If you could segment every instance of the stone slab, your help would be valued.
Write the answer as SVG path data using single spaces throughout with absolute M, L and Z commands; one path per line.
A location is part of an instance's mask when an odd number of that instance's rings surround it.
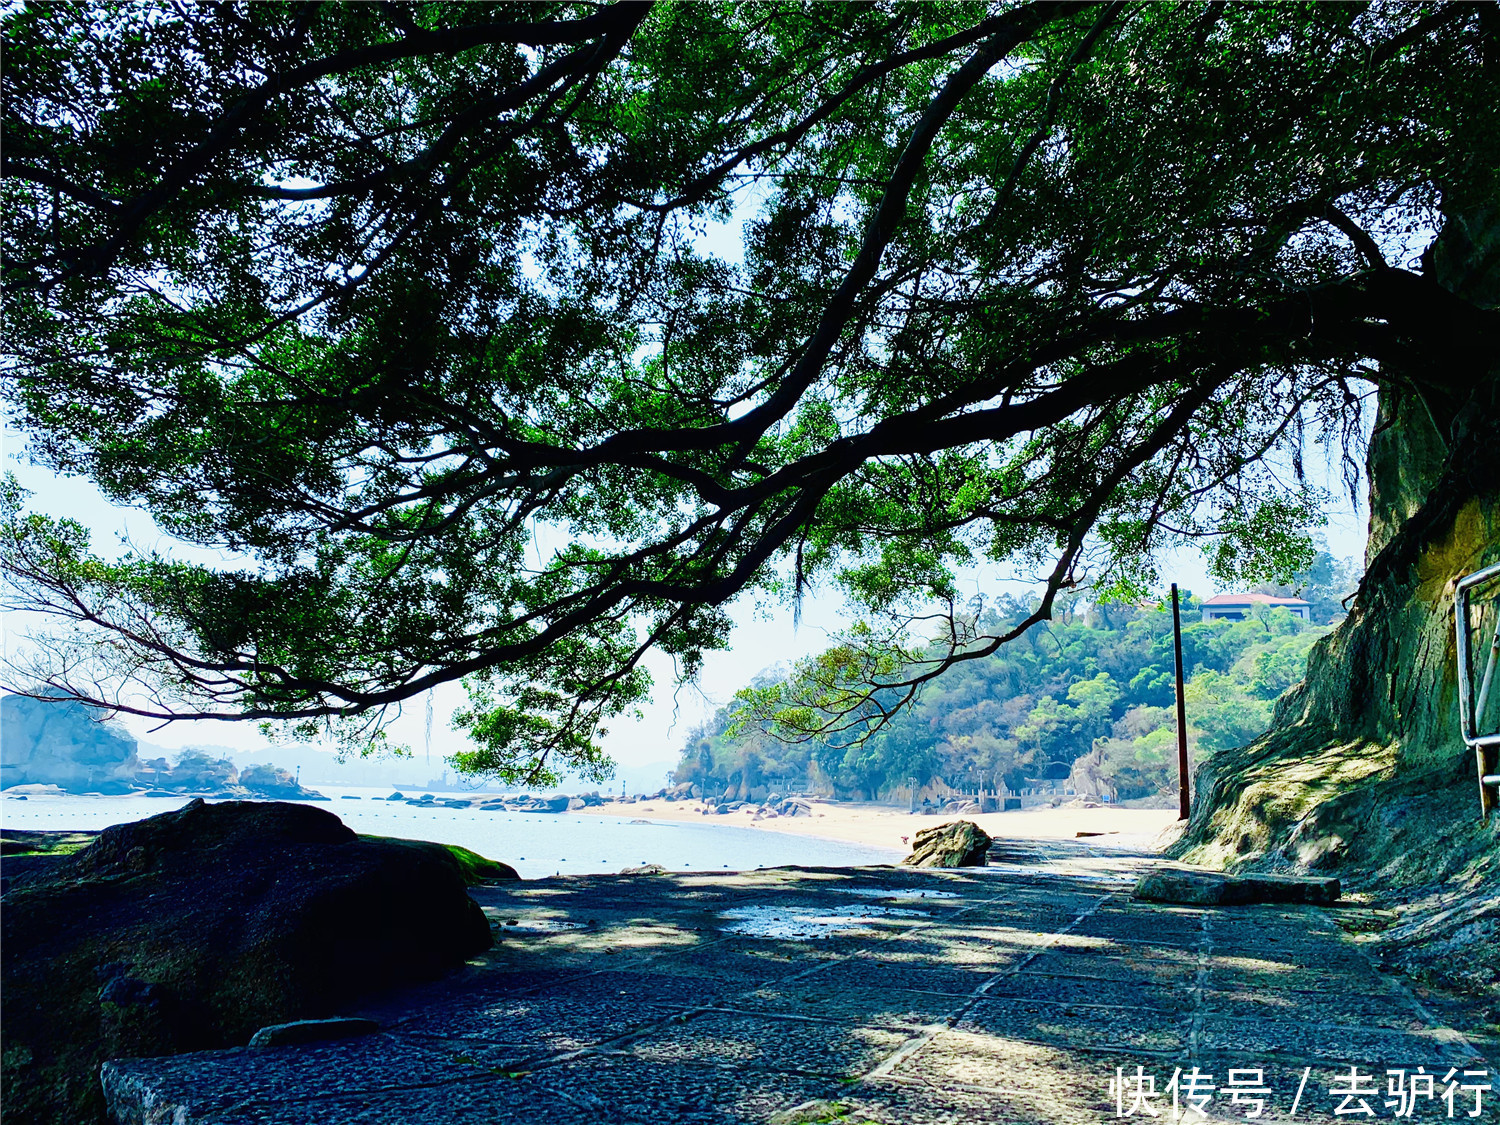
M 1253 903 L 1304 903 L 1328 906 L 1340 898 L 1339 879 L 1258 874 L 1232 875 L 1220 872 L 1165 868 L 1146 873 L 1136 884 L 1131 896 L 1140 901 L 1201 905 L 1231 905 Z
M 631 1045 L 633 1055 L 665 1062 L 690 1062 L 738 1068 L 749 1067 L 808 1075 L 847 1078 L 865 1073 L 902 1045 L 908 1037 L 907 1033 L 884 1028 L 839 1025 L 790 1018 L 715 1011 L 690 1016 L 645 1035 Z
M 216 1121 L 237 1106 L 259 1102 L 268 1104 L 316 1090 L 320 1097 L 350 1097 L 376 1100 L 414 1083 L 431 1086 L 480 1077 L 482 1071 L 441 1051 L 387 1034 L 286 1048 L 242 1048 L 141 1059 L 111 1060 L 100 1069 L 106 1103 L 114 1120 L 125 1125 L 188 1125 L 200 1121 Z
M 1130 1007 L 1113 1007 L 1032 1000 L 1004 999 L 983 1001 L 975 1005 L 955 1026 L 955 1030 L 1004 1040 L 1038 1043 L 1074 1049 L 1129 1051 L 1146 1050 L 1154 1052 L 1175 1051 L 1185 1048 L 1189 1021 L 1179 1012 Z
M 1211 1015 L 1203 1018 L 1199 1041 L 1205 1052 L 1239 1051 L 1270 1059 L 1291 1059 L 1328 1063 L 1346 1062 L 1366 1066 L 1415 1068 L 1420 1065 L 1443 1070 L 1483 1061 L 1470 1045 L 1455 1035 L 1425 1029 L 1415 1032 L 1378 1028 L 1341 1026 L 1331 1027 L 1302 1023 L 1269 1021 Z
M 315 1042 L 349 1038 L 372 1034 L 381 1030 L 377 1021 L 355 1017 L 335 1017 L 331 1018 L 302 1020 L 266 1026 L 256 1031 L 249 1040 L 249 1046 L 255 1048 L 302 1045 Z
M 817 976 L 799 984 L 760 989 L 737 998 L 726 1005 L 736 1011 L 791 1015 L 837 1023 L 853 1023 L 876 1027 L 910 1029 L 928 1025 L 943 1019 L 965 998 L 939 993 L 892 989 L 831 988 L 817 983 Z

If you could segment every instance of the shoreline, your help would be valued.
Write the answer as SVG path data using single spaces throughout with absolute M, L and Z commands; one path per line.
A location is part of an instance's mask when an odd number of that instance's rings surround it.
M 570 815 L 642 819 L 671 823 L 719 825 L 880 848 L 907 854 L 911 849 L 910 840 L 923 829 L 962 819 L 975 823 L 996 840 L 1079 839 L 1080 832 L 1093 843 L 1159 850 L 1176 834 L 1172 830 L 1178 822 L 1176 809 L 1145 809 L 1061 807 L 978 814 L 951 814 L 940 816 L 910 813 L 898 807 L 867 802 L 821 802 L 813 804 L 813 816 L 754 819 L 744 813 L 703 814 L 704 801 L 695 799 L 671 801 L 656 799 L 637 803 L 608 802 L 596 807 L 574 810 Z
M 315 803 L 363 833 L 458 844 L 518 867 L 529 879 L 569 869 L 574 875 L 612 869 L 616 850 L 621 867 L 662 860 L 677 847 L 658 841 L 644 849 L 633 840 L 566 844 L 543 826 L 572 817 L 597 823 L 643 821 L 663 827 L 680 826 L 731 828 L 759 832 L 780 856 L 798 840 L 878 851 L 894 863 L 910 853 L 915 836 L 924 829 L 963 819 L 975 823 L 997 841 L 1078 840 L 1082 832 L 1087 843 L 1156 852 L 1176 837 L 1178 821 L 1174 809 L 1124 809 L 1112 806 L 1037 808 L 1000 813 L 929 815 L 909 813 L 899 806 L 862 802 L 813 801 L 811 816 L 756 818 L 742 812 L 705 815 L 703 800 L 621 802 L 617 800 L 564 813 L 481 813 L 411 804 L 390 805 L 368 796 L 347 803 L 332 789 L 335 799 Z M 91 830 L 172 810 L 188 800 L 147 800 L 129 797 L 41 797 L 0 811 L 0 825 L 18 829 Z M 521 823 L 533 821 L 541 836 L 511 837 Z M 61 816 L 57 805 L 89 802 L 77 816 Z M 700 858 L 696 846 L 680 856 L 683 865 L 696 867 Z M 716 856 L 713 866 L 718 868 L 726 856 Z

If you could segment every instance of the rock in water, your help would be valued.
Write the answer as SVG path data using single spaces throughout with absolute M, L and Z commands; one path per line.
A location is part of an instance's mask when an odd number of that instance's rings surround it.
M 291 772 L 268 763 L 250 766 L 240 773 L 239 784 L 256 796 L 272 797 L 282 800 L 327 800 L 322 794 L 302 786 Z
M 921 867 L 949 867 L 984 866 L 993 839 L 971 821 L 958 821 L 919 831 L 916 835 L 912 853 L 902 861 L 903 865 Z
M 110 828 L 76 855 L 56 857 L 12 881 L 0 904 L 6 1055 L 3 1112 L 5 1120 L 89 1123 L 104 1120 L 98 1066 L 109 1057 L 155 1055 L 241 1045 L 264 1026 L 335 1015 L 360 994 L 435 976 L 490 947 L 492 939 L 484 914 L 466 892 L 461 864 L 445 846 L 424 842 L 360 838 L 324 809 L 276 802 L 228 802 L 210 805 L 198 799 L 180 811 Z
M 164 759 L 151 759 L 145 763 L 139 779 L 157 787 L 189 795 L 226 798 L 242 797 L 248 794 L 241 786 L 239 771 L 231 760 L 219 758 L 199 749 L 188 748 L 181 752 L 175 765 L 168 765 Z
M 51 703 L 9 694 L 0 701 L 0 789 L 25 784 L 57 785 L 71 792 L 123 793 L 129 791 L 139 765 L 136 740 L 118 724 L 104 721 L 104 713 L 73 702 Z

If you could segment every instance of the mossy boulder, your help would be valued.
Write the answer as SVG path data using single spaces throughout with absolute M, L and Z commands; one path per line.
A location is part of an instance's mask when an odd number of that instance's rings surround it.
M 466 884 L 472 886 L 517 881 L 520 877 L 517 871 L 507 864 L 490 859 L 461 846 L 449 844 L 444 845 L 458 862 Z
M 466 892 L 465 867 L 447 846 L 358 837 L 330 812 L 282 803 L 194 801 L 180 811 L 110 828 L 77 854 L 56 856 L 10 879 L 3 901 L 3 944 L 0 954 L 5 1000 L 4 1115 L 7 1120 L 102 1122 L 98 1067 L 109 1057 L 153 1055 L 245 1044 L 260 1026 L 333 1015 L 361 994 L 436 976 L 491 946 L 491 933 L 483 913 Z
M 395 845 L 411 845 L 423 849 L 438 846 L 448 851 L 457 864 L 462 878 L 466 886 L 480 886 L 520 880 L 520 876 L 514 868 L 502 862 L 492 860 L 460 845 L 448 844 L 434 845 L 428 842 L 376 836 L 361 836 L 360 839 Z

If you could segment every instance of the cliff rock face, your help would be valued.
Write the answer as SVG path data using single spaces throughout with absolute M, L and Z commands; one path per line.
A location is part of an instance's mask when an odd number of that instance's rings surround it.
M 70 792 L 116 793 L 129 791 L 139 766 L 136 740 L 117 724 L 105 721 L 99 712 L 76 703 L 49 703 L 11 694 L 0 699 L 0 789 L 23 784 L 55 784 Z
M 1398 887 L 1409 902 L 1443 901 L 1440 923 L 1414 922 L 1391 935 L 1414 965 L 1490 909 L 1500 869 L 1500 816 L 1482 821 L 1474 756 L 1458 736 L 1453 594 L 1458 579 L 1500 558 L 1500 355 L 1492 339 L 1475 341 L 1466 364 L 1441 364 L 1415 350 L 1405 379 L 1384 382 L 1369 455 L 1371 522 L 1366 574 L 1345 623 L 1312 649 L 1305 680 L 1279 699 L 1271 731 L 1251 745 L 1215 755 L 1197 770 L 1192 819 L 1175 853 L 1208 866 L 1347 872 L 1351 881 L 1384 895 Z M 1491 939 L 1448 958 L 1440 976 L 1462 986 L 1493 990 L 1500 949 Z M 1492 308 L 1500 291 L 1500 251 L 1473 274 L 1438 278 L 1479 307 Z M 1486 244 L 1500 250 L 1499 220 Z
M 1486 319 L 1463 321 L 1471 340 L 1457 326 L 1409 350 L 1399 371 L 1383 368 L 1378 413 L 1368 452 L 1371 516 L 1365 575 L 1345 622 L 1311 651 L 1305 680 L 1279 699 L 1271 731 L 1252 745 L 1217 755 L 1201 766 L 1184 853 L 1201 861 L 1230 865 L 1252 861 L 1322 869 L 1346 866 L 1379 874 L 1382 882 L 1415 883 L 1499 868 L 1500 817 L 1482 824 L 1473 754 L 1458 736 L 1453 593 L 1458 578 L 1500 560 L 1500 353 Z M 1450 220 L 1426 260 L 1434 279 L 1473 309 L 1494 310 L 1500 302 L 1500 209 L 1489 208 Z

